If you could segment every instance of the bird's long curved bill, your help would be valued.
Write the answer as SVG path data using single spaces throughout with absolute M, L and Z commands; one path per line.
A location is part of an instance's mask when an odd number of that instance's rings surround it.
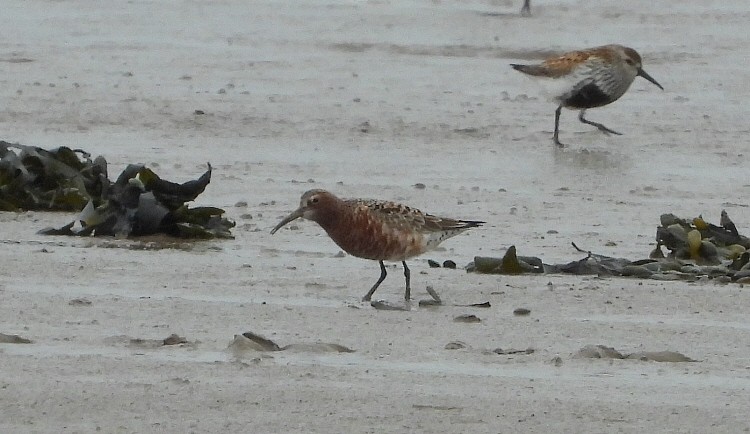
M 302 209 L 297 209 L 290 214 L 281 221 L 271 230 L 271 234 L 275 234 L 279 229 L 288 223 L 299 218 L 303 216 L 303 212 Z
M 661 89 L 664 90 L 664 88 L 654 79 L 642 69 L 638 69 L 638 75 L 644 78 L 652 83 Z

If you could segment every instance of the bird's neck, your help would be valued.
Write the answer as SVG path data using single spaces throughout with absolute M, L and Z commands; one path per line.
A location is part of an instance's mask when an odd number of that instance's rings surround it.
M 314 220 L 325 230 L 330 234 L 334 230 L 341 227 L 343 216 L 342 211 L 340 205 L 337 204 L 337 206 L 330 207 L 319 211 Z

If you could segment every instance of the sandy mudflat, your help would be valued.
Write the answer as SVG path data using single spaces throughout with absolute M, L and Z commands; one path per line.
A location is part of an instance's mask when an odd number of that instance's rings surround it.
M 521 1 L 149 1 L 115 2 L 42 0 L 4 3 L 0 17 L 0 139 L 45 147 L 64 145 L 106 156 L 116 174 L 130 162 L 146 163 L 167 179 L 183 181 L 200 176 L 209 160 L 216 170 L 199 204 L 224 207 L 236 222 L 235 238 L 152 250 L 144 243 L 40 236 L 35 231 L 68 222 L 72 214 L 0 213 L 0 332 L 32 339 L 32 344 L 0 344 L 0 432 L 344 432 L 742 432 L 750 429 L 750 294 L 739 285 L 564 276 L 486 276 L 427 266 L 427 258 L 468 263 L 474 255 L 501 256 L 510 245 L 553 264 L 580 259 L 570 241 L 594 252 L 636 259 L 649 254 L 661 212 L 717 219 L 726 208 L 742 233 L 750 232 L 749 136 L 750 14 L 746 0 L 613 1 L 537 0 L 531 18 L 518 17 Z M 425 285 L 436 287 L 446 306 L 382 312 L 358 301 L 379 275 L 376 263 L 343 256 L 317 225 L 304 221 L 271 237 L 268 230 L 297 205 L 301 193 L 314 186 L 348 196 L 394 199 L 445 216 L 487 220 L 488 225 L 445 242 L 445 248 L 411 262 L 414 297 L 426 298 Z M 645 69 L 666 88 L 664 92 L 639 77 L 621 101 L 587 115 L 626 135 L 609 138 L 576 120 L 574 112 L 563 112 L 560 138 L 571 145 L 560 152 L 551 143 L 554 106 L 543 98 L 535 84 L 507 66 L 550 53 L 614 42 L 632 46 L 643 54 Z M 227 351 L 234 334 L 255 331 L 282 344 L 328 342 L 350 347 L 353 353 L 295 350 L 267 353 Z M 692 363 L 575 359 L 571 355 L 588 344 L 604 344 L 625 352 L 672 350 L 699 361 Z M 403 294 L 401 269 L 394 268 L 375 296 L 398 304 Z M 131 339 L 162 339 L 174 333 L 186 338 L 189 344 L 157 348 Z M 496 355 L 496 349 L 534 349 L 532 354 Z M 454 316 L 476 314 L 482 323 L 456 323 Z M 488 301 L 490 309 L 454 306 Z M 445 350 L 454 341 L 465 342 L 467 349 Z M 518 307 L 530 308 L 530 316 L 513 316 Z

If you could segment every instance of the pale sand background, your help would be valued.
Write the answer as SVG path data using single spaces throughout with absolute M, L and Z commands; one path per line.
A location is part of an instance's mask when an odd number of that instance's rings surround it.
M 606 254 L 640 259 L 649 253 L 661 212 L 691 217 L 701 213 L 714 222 L 725 207 L 743 233 L 750 232 L 748 161 L 749 8 L 746 0 L 596 1 L 538 0 L 529 19 L 518 17 L 521 1 L 118 1 L 5 1 L 0 19 L 0 139 L 47 147 L 79 147 L 106 156 L 115 175 L 130 162 L 148 163 L 167 179 L 184 181 L 201 175 L 208 160 L 215 166 L 213 181 L 198 203 L 224 207 L 237 223 L 236 240 L 204 242 L 188 250 L 131 251 L 132 243 L 38 236 L 37 229 L 65 224 L 72 214 L 0 213 L 0 332 L 30 337 L 32 345 L 0 344 L 0 432 L 574 432 L 740 432 L 750 430 L 750 348 L 747 289 L 736 285 L 696 284 L 562 276 L 485 276 L 427 267 L 426 258 L 467 263 L 476 255 L 501 255 L 509 245 L 553 263 L 580 259 L 569 242 Z M 313 186 L 343 195 L 396 199 L 441 215 L 488 220 L 487 226 L 445 242 L 446 249 L 411 262 L 415 298 L 425 298 L 424 285 L 433 285 L 449 305 L 491 301 L 492 309 L 449 307 L 398 312 L 377 311 L 358 301 L 378 276 L 378 264 L 345 256 L 312 222 L 271 236 L 269 230 Z M 627 135 L 609 138 L 576 120 L 574 111 L 563 113 L 561 139 L 572 146 L 559 152 L 551 144 L 554 105 L 542 99 L 535 84 L 507 66 L 548 53 L 612 42 L 629 45 L 643 53 L 645 69 L 666 88 L 664 92 L 640 78 L 617 104 L 589 112 L 589 117 Z M 335 342 L 357 350 L 352 354 L 280 353 L 237 361 L 226 350 L 234 334 L 250 330 L 284 343 Z M 675 350 L 701 361 L 681 364 L 571 359 L 573 353 L 586 344 L 606 344 L 624 351 Z M 145 349 L 127 345 L 129 338 L 162 339 L 173 332 L 189 339 L 191 346 Z M 402 297 L 403 276 L 397 267 L 375 295 L 396 303 Z M 532 355 L 502 356 L 481 352 L 497 348 L 536 349 Z M 482 324 L 454 324 L 453 317 L 467 312 L 480 316 Z M 445 344 L 458 339 L 472 346 L 469 350 L 444 350 Z M 516 307 L 531 308 L 530 317 L 513 317 Z M 75 297 L 91 300 L 91 306 L 68 305 Z

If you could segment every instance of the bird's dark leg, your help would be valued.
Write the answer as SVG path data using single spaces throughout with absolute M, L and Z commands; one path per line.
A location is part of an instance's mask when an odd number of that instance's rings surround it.
M 562 107 L 562 105 L 559 105 L 555 112 L 555 125 L 553 137 L 553 140 L 556 145 L 561 148 L 564 147 L 564 144 L 560 142 L 558 137 L 559 133 L 559 121 L 561 113 Z
M 408 301 L 410 300 L 410 290 L 411 292 L 410 283 L 410 271 L 405 261 L 402 261 L 402 262 L 404 269 L 404 273 L 406 285 L 405 292 L 405 300 Z
M 383 282 L 387 275 L 386 269 L 384 264 L 382 260 L 379 263 L 381 271 L 381 274 L 378 280 L 369 291 L 363 298 L 362 301 L 370 301 L 372 296 L 382 282 Z
M 617 132 L 608 128 L 602 124 L 585 119 L 584 116 L 586 110 L 584 109 L 579 112 L 579 120 L 583 123 L 591 125 L 597 127 L 602 133 L 609 134 L 622 135 L 622 133 Z
M 529 16 L 531 15 L 530 6 L 530 0 L 525 0 L 523 6 L 521 10 L 521 15 L 524 16 Z

